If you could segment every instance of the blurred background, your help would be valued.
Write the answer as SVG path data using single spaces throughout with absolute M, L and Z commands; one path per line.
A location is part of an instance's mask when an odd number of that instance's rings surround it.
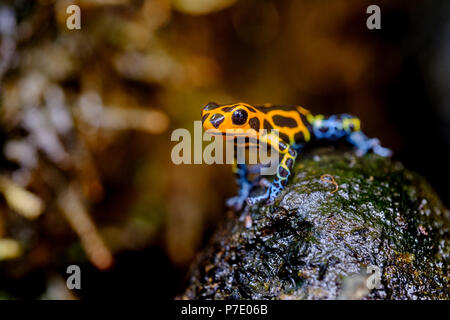
M 351 113 L 361 117 L 364 131 L 394 150 L 395 158 L 427 178 L 448 207 L 450 187 L 450 3 L 446 1 L 390 1 L 332 0 L 328 1 L 252 0 L 2 0 L 0 7 L 0 299 L 70 299 L 122 297 L 173 298 L 182 285 L 188 267 L 226 213 L 224 200 L 236 192 L 229 165 L 174 165 L 169 158 L 174 143 L 170 141 L 171 132 L 177 128 L 193 129 L 193 120 L 199 120 L 200 110 L 208 102 L 229 103 L 240 101 L 252 103 L 299 104 L 317 113 Z M 83 289 L 70 291 L 65 287 L 66 267 L 71 264 L 81 265 Z M 75 3 L 81 7 L 81 30 L 68 30 L 66 7 Z M 366 28 L 367 6 L 377 4 L 381 9 L 381 31 Z

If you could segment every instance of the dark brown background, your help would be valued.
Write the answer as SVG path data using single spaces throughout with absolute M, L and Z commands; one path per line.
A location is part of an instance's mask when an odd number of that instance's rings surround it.
M 11 55 L 2 48 L 3 59 L 9 59 L 2 80 L 1 143 L 2 155 L 0 162 L 2 175 L 17 180 L 17 172 L 28 172 L 31 178 L 22 183 L 23 188 L 37 194 L 45 204 L 45 210 L 37 220 L 29 221 L 10 208 L 3 197 L 0 203 L 0 237 L 16 239 L 26 248 L 20 258 L 0 263 L 0 291 L 7 297 L 66 297 L 68 293 L 59 287 L 69 263 L 82 264 L 84 289 L 74 295 L 81 298 L 149 296 L 163 298 L 173 297 L 190 263 L 225 213 L 224 200 L 236 192 L 229 166 L 186 165 L 176 166 L 170 161 L 170 152 L 175 143 L 170 141 L 170 133 L 177 128 L 193 129 L 193 120 L 199 120 L 200 110 L 208 102 L 228 103 L 239 101 L 254 103 L 299 104 L 317 113 L 351 113 L 361 117 L 364 131 L 395 151 L 395 158 L 427 178 L 448 207 L 450 148 L 450 102 L 448 89 L 450 69 L 450 9 L 448 1 L 271 1 L 267 0 L 211 1 L 215 6 L 196 11 L 191 0 L 158 0 L 124 1 L 114 5 L 100 5 L 95 1 L 81 1 L 82 30 L 68 31 L 65 25 L 67 1 L 18 1 L 2 3 L 13 11 L 17 23 L 8 36 L 17 46 Z M 27 109 L 46 114 L 45 91 L 52 86 L 61 89 L 65 98 L 63 106 L 74 123 L 71 130 L 56 135 L 67 152 L 67 160 L 57 162 L 41 147 L 37 149 L 38 165 L 31 170 L 8 158 L 4 149 L 10 140 L 28 138 L 31 130 L 24 125 Z M 115 258 L 115 264 L 107 271 L 100 271 L 84 253 L 85 248 L 55 202 L 60 192 L 75 183 L 77 192 L 100 235 Z M 95 128 L 95 122 L 105 114 L 79 116 L 79 101 L 89 93 L 101 97 L 104 109 L 159 111 L 156 115 L 147 112 L 148 120 L 138 131 L 126 117 L 117 120 L 121 129 Z M 381 30 L 368 30 L 366 9 L 371 3 L 381 6 Z M 34 93 L 37 103 L 26 102 Z

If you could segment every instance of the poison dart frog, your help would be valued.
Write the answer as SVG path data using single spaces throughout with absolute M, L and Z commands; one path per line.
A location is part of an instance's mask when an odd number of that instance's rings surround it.
M 263 195 L 249 197 L 253 184 L 248 180 L 249 170 L 245 164 L 234 163 L 233 168 L 239 190 L 238 195 L 227 200 L 227 205 L 239 211 L 246 201 L 250 205 L 265 200 L 267 204 L 273 204 L 275 199 L 285 187 L 290 176 L 296 158 L 307 143 L 320 140 L 333 141 L 340 139 L 345 139 L 356 148 L 357 155 L 361 156 L 370 151 L 386 158 L 392 154 L 391 150 L 381 146 L 379 140 L 375 138 L 368 138 L 360 129 L 360 120 L 356 117 L 348 114 L 330 115 L 332 116 L 315 115 L 301 106 L 281 106 L 268 104 L 260 105 L 252 105 L 245 103 L 238 103 L 227 105 L 220 105 L 211 101 L 202 109 L 202 119 L 203 129 L 226 137 L 233 136 L 232 129 L 240 129 L 246 132 L 252 132 L 251 139 L 246 141 L 246 147 L 250 144 L 257 145 L 264 143 L 271 147 L 280 154 L 281 160 L 278 165 L 276 176 Z

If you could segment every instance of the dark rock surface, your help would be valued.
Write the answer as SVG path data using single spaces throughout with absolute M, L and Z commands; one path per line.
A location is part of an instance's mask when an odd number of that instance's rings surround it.
M 273 207 L 256 205 L 241 213 L 228 212 L 226 219 L 213 237 L 209 246 L 199 257 L 192 267 L 185 291 L 177 298 L 198 299 L 449 299 L 449 211 L 444 208 L 434 192 L 424 179 L 408 171 L 399 163 L 373 155 L 358 158 L 349 152 L 343 153 L 325 149 L 319 149 L 302 157 L 296 163 L 294 176 Z M 366 271 L 369 266 L 379 267 L 381 282 L 378 288 L 368 289 L 376 277 Z

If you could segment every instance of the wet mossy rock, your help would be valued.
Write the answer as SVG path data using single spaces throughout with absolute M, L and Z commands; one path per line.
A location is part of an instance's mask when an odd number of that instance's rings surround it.
M 407 170 L 399 163 L 370 154 L 360 158 L 349 152 L 339 152 L 321 149 L 307 155 L 296 163 L 294 176 L 284 191 L 278 198 L 274 206 L 256 205 L 239 214 L 230 212 L 212 239 L 210 245 L 199 257 L 192 267 L 186 289 L 178 298 L 197 299 L 449 299 L 449 211 L 443 207 L 437 196 L 424 179 Z M 376 274 L 367 273 L 369 266 L 379 267 L 381 284 L 376 289 L 369 289 L 375 282 Z

